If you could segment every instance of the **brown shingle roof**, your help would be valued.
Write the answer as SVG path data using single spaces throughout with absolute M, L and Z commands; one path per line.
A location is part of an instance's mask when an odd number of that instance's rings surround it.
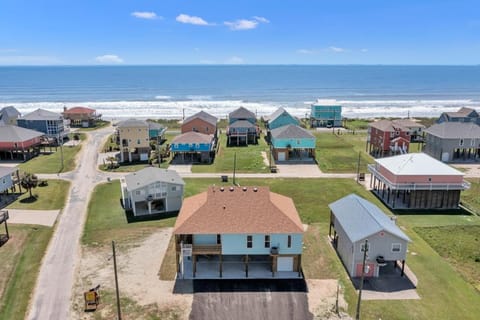
M 91 114 L 95 113 L 96 110 L 90 108 L 78 106 L 79 107 L 73 107 L 64 111 L 63 114 Z
M 388 131 L 390 132 L 395 131 L 399 129 L 404 131 L 408 131 L 410 129 L 408 128 L 425 127 L 421 124 L 413 121 L 409 119 L 404 119 L 388 120 L 384 119 L 382 120 L 376 121 L 369 124 L 369 126 L 378 129 L 382 131 Z
M 223 192 L 220 187 L 209 187 L 208 191 L 196 195 L 185 199 L 176 222 L 174 232 L 176 234 L 243 234 L 247 233 L 258 234 L 297 233 L 303 233 L 303 227 L 299 216 L 292 199 L 269 191 L 269 187 L 225 187 Z

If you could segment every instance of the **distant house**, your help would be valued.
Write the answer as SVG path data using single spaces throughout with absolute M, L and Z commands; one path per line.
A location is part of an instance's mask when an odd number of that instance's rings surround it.
M 165 133 L 167 129 L 167 128 L 160 124 L 156 122 L 147 120 L 148 127 L 149 133 L 149 138 L 160 143 L 165 139 Z
M 18 159 L 27 160 L 38 154 L 40 145 L 45 134 L 44 133 L 11 125 L 0 126 L 0 159 L 11 160 Z
M 181 132 L 184 133 L 190 132 L 192 131 L 210 135 L 211 134 L 216 137 L 217 133 L 217 123 L 218 119 L 214 116 L 211 115 L 203 111 L 201 111 L 185 119 L 181 127 Z
M 368 130 L 367 146 L 369 153 L 377 157 L 408 153 L 409 147 L 411 141 L 422 141 L 422 131 L 425 127 L 423 125 L 408 119 L 398 119 L 396 120 L 380 120 L 370 123 Z
M 182 205 L 183 194 L 184 190 L 184 182 L 175 170 L 169 170 L 152 167 L 148 167 L 139 171 L 127 175 L 121 180 L 122 204 L 126 210 L 132 210 L 135 217 L 136 216 L 179 211 Z
M 212 186 L 207 191 L 185 199 L 175 224 L 174 230 L 176 249 L 176 264 L 179 277 L 190 279 L 208 279 L 302 278 L 301 262 L 303 234 L 303 228 L 299 215 L 291 198 L 270 191 L 268 187 L 218 187 Z
M 119 122 L 117 125 L 117 130 L 118 140 L 120 147 L 120 162 L 147 161 L 149 158 L 149 154 L 151 150 L 150 146 L 149 125 L 146 121 L 134 119 L 130 119 Z
M 472 122 L 476 123 L 480 125 L 480 116 L 478 112 L 473 109 L 464 107 L 462 107 L 456 112 L 443 112 L 437 121 L 437 123 L 452 122 L 465 122 L 467 123 Z
M 12 106 L 8 106 L 3 108 L 0 110 L 0 125 L 17 125 L 17 119 L 21 116 L 20 112 L 14 107 Z
M 191 132 L 184 133 L 177 136 L 171 141 L 170 150 L 173 154 L 175 161 L 185 162 L 210 163 L 213 161 L 215 154 L 216 142 L 213 134 L 206 134 L 190 131 Z
M 271 140 L 272 152 L 274 159 L 278 161 L 301 160 L 315 159 L 315 155 L 316 139 L 314 135 L 307 130 L 295 125 L 290 124 L 271 130 Z
M 311 105 L 311 110 L 310 121 L 311 127 L 342 127 L 342 106 L 338 104 L 336 100 L 322 100 L 320 99 Z
M 443 123 L 433 125 L 426 130 L 425 146 L 423 151 L 435 158 L 444 162 L 476 162 L 480 160 L 480 126 L 472 122 L 441 122 Z
M 260 135 L 260 131 L 256 123 L 256 117 L 254 113 L 250 111 L 243 107 L 240 107 L 229 114 L 229 124 L 227 129 L 228 145 L 247 145 L 250 143 L 256 144 L 258 140 Z
M 64 125 L 64 119 L 61 114 L 42 109 L 38 109 L 18 119 L 17 122 L 18 126 L 29 129 L 37 131 L 42 132 L 49 138 L 53 139 L 57 141 L 58 139 L 62 140 L 68 135 L 68 131 Z
M 375 159 L 376 163 L 372 165 L 368 165 L 368 169 L 372 175 L 370 186 L 375 194 L 388 206 L 393 209 L 457 209 L 459 206 L 461 191 L 470 188 L 470 183 L 464 180 L 464 174 L 461 172 L 423 153 L 412 153 L 379 159 Z
M 13 188 L 16 182 L 18 183 L 19 177 L 18 167 L 8 167 L 0 166 L 0 203 L 2 202 L 1 195 L 3 194 L 7 194 L 9 193 L 9 189 Z
M 331 213 L 330 220 L 329 236 L 333 238 L 334 245 L 350 277 L 360 277 L 362 274 L 365 240 L 368 239 L 367 254 L 367 259 L 365 265 L 367 270 L 364 275 L 367 277 L 377 277 L 381 274 L 382 268 L 390 264 L 396 265 L 398 260 L 402 262 L 402 277 L 403 274 L 408 244 L 411 240 L 380 208 L 368 201 L 354 194 L 351 194 L 328 205 Z
M 70 121 L 70 127 L 81 127 L 86 128 L 95 126 L 96 122 L 101 116 L 96 114 L 96 110 L 90 108 L 78 106 L 77 107 L 73 107 L 69 109 L 64 108 L 63 117 Z
M 299 121 L 294 117 L 287 112 L 284 108 L 280 108 L 266 118 L 266 126 L 270 131 L 277 128 L 287 125 L 299 125 Z

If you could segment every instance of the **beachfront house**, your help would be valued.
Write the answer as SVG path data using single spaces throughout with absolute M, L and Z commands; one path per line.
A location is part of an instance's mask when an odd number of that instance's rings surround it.
M 151 149 L 150 144 L 149 125 L 146 121 L 134 119 L 127 119 L 129 120 L 120 121 L 117 125 L 117 135 L 120 148 L 120 162 L 148 161 Z
M 290 124 L 271 130 L 270 137 L 272 152 L 274 159 L 281 162 L 286 161 L 295 161 L 310 162 L 315 161 L 315 157 L 316 137 L 307 130 L 296 125 Z
M 476 123 L 480 125 L 480 117 L 479 113 L 475 110 L 471 108 L 462 107 L 458 111 L 454 112 L 443 112 L 437 121 L 437 123 L 450 122 L 465 122 L 467 123 L 472 122 Z
M 407 119 L 388 120 L 384 119 L 370 123 L 368 127 L 367 145 L 366 148 L 370 154 L 376 157 L 380 157 L 408 153 L 410 144 L 413 141 L 422 141 L 424 126 L 414 121 Z
M 300 124 L 297 118 L 294 117 L 283 108 L 279 108 L 273 113 L 269 116 L 265 117 L 267 130 L 268 129 L 270 131 L 277 128 L 288 125 L 296 125 L 298 126 Z
M 329 235 L 350 277 L 358 277 L 362 275 L 365 240 L 368 240 L 366 265 L 364 277 L 377 277 L 381 275 L 383 269 L 401 262 L 401 276 L 403 276 L 408 244 L 411 240 L 395 223 L 393 218 L 386 215 L 379 207 L 355 194 L 351 194 L 330 204 L 330 222 Z
M 372 174 L 370 185 L 375 195 L 389 207 L 393 209 L 408 209 L 412 210 L 423 209 L 459 209 L 460 195 L 461 191 L 470 188 L 470 183 L 464 180 L 464 174 L 461 172 L 435 159 L 424 153 L 412 153 L 410 154 L 399 155 L 375 160 L 375 164 L 368 165 L 368 169 Z
M 70 127 L 79 127 L 86 128 L 95 126 L 97 120 L 100 119 L 101 115 L 97 115 L 96 110 L 87 107 L 77 106 L 78 107 L 73 107 L 69 109 L 65 107 L 64 108 L 63 116 L 65 119 L 70 121 Z
M 176 265 L 179 278 L 192 279 L 222 279 L 289 278 L 302 278 L 301 258 L 302 252 L 303 228 L 299 215 L 291 198 L 270 191 L 268 187 L 220 187 L 212 186 L 206 191 L 185 199 L 175 224 L 174 230 L 176 250 Z
M 149 135 L 150 140 L 156 141 L 158 143 L 156 144 L 161 144 L 165 139 L 165 135 L 167 128 L 162 125 L 162 124 L 152 121 L 147 120 Z
M 46 135 L 44 133 L 12 125 L 0 126 L 0 159 L 5 160 L 27 160 L 39 153 L 40 146 L 42 142 L 42 138 Z
M 0 209 L 4 207 L 14 200 L 14 197 L 11 196 L 9 190 L 16 192 L 16 186 L 19 182 L 19 171 L 17 167 L 8 167 L 0 166 Z M 21 194 L 21 187 L 19 184 L 19 190 Z
M 218 119 L 214 116 L 207 113 L 208 112 L 201 111 L 185 119 L 182 124 L 181 129 L 181 133 L 193 132 L 197 132 L 209 135 L 214 135 L 215 139 L 217 135 L 217 123 Z
M 65 120 L 61 114 L 42 109 L 38 109 L 18 119 L 17 122 L 18 126 L 36 131 L 43 132 L 47 137 L 56 141 L 62 141 L 68 135 L 69 131 L 65 126 L 64 123 Z
M 173 154 L 173 162 L 178 163 L 210 163 L 214 160 L 216 145 L 216 141 L 213 134 L 207 134 L 191 131 L 176 136 L 171 142 L 170 150 Z
M 446 162 L 478 162 L 480 159 L 480 125 L 478 125 L 474 122 L 444 122 L 431 126 L 424 132 L 426 133 L 425 144 L 423 151 L 436 159 Z
M 256 117 L 254 113 L 250 111 L 243 107 L 240 107 L 229 114 L 229 124 L 227 130 L 228 145 L 241 145 L 256 144 L 259 138 L 260 134 L 259 128 L 256 123 Z
M 0 126 L 3 125 L 17 125 L 17 119 L 21 116 L 20 112 L 14 107 L 12 106 L 8 106 L 3 108 L 0 110 Z
M 342 127 L 342 106 L 338 104 L 337 100 L 326 100 L 318 99 L 315 103 L 311 104 L 310 124 L 312 128 L 317 127 Z
M 181 209 L 184 189 L 184 182 L 177 172 L 173 170 L 162 169 L 154 167 L 148 167 L 138 171 L 127 175 L 121 180 L 122 203 L 125 210 L 131 210 L 134 216 L 139 216 L 172 212 L 176 212 Z

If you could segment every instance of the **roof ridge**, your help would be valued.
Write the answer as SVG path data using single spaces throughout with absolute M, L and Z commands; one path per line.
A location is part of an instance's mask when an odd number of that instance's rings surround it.
M 371 214 L 370 210 L 367 209 L 364 204 L 359 200 L 364 200 L 364 199 L 359 197 L 355 194 L 353 194 L 355 197 L 355 199 L 360 205 L 367 213 L 376 223 L 377 225 L 383 229 L 384 229 L 382 224 L 377 220 L 375 216 Z

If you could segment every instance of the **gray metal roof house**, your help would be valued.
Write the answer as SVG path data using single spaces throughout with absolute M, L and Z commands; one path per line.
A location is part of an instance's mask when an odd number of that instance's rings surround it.
M 183 200 L 184 182 L 177 172 L 173 170 L 162 169 L 154 167 L 149 167 L 127 175 L 121 179 L 122 203 L 125 209 L 133 211 L 134 216 L 171 212 L 175 212 L 180 210 Z
M 390 264 L 396 264 L 398 260 L 402 262 L 402 276 L 405 261 L 408 243 L 411 242 L 410 238 L 396 225 L 394 220 L 386 215 L 382 210 L 372 203 L 362 198 L 355 194 L 351 194 L 330 204 L 329 207 L 331 211 L 329 235 L 333 238 L 334 245 L 347 271 L 351 277 L 357 277 L 361 276 L 363 264 L 363 249 L 366 238 L 368 241 L 368 256 L 366 262 L 369 270 L 364 276 L 377 277 L 381 274 L 381 268 Z
M 474 162 L 480 160 L 480 126 L 473 122 L 444 122 L 434 125 L 425 130 L 426 136 L 425 140 L 426 144 L 423 151 L 436 159 L 446 162 Z
M 17 125 L 17 119 L 21 116 L 20 112 L 14 107 L 12 106 L 8 106 L 3 108 L 0 110 L 0 125 Z

